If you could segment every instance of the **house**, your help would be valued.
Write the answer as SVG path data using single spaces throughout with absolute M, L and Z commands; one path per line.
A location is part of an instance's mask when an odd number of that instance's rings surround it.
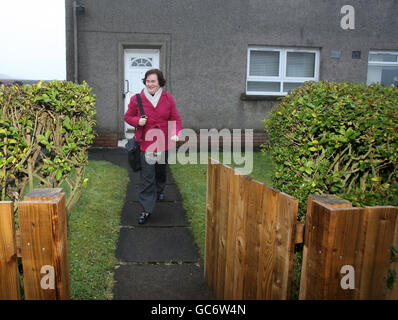
M 163 71 L 167 80 L 166 90 L 173 94 L 183 121 L 183 127 L 197 131 L 203 128 L 254 129 L 254 145 L 260 144 L 265 138 L 262 121 L 281 96 L 308 80 L 346 81 L 356 83 L 380 82 L 385 85 L 396 85 L 398 77 L 398 8 L 396 0 L 371 1 L 355 0 L 283 0 L 66 0 L 67 80 L 80 82 L 84 80 L 90 85 L 97 96 L 97 145 L 115 146 L 130 128 L 123 119 L 130 96 L 141 90 L 143 85 L 141 80 L 146 70 L 157 67 Z

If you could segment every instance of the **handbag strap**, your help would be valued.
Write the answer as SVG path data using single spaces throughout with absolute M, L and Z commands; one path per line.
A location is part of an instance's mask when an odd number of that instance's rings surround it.
M 141 94 L 136 94 L 136 97 L 138 102 L 139 110 L 140 108 L 141 117 L 145 116 L 145 113 L 143 109 L 142 101 L 140 95 Z M 145 125 L 144 124 L 142 131 L 140 141 L 142 141 L 144 134 Z

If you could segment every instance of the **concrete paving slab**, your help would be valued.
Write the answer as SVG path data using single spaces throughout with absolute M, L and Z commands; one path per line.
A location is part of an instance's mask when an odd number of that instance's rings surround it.
M 165 198 L 165 202 L 169 202 L 182 201 L 182 198 L 176 186 L 169 184 L 171 185 L 166 185 L 164 190 Z M 125 201 L 138 201 L 138 184 L 129 183 L 127 188 Z
M 116 268 L 114 272 L 114 278 L 116 282 L 114 289 L 114 299 L 119 300 L 213 300 L 215 299 L 210 290 L 204 278 L 202 269 L 197 264 L 184 264 L 182 265 L 121 265 Z
M 117 148 L 90 148 L 89 153 L 89 160 L 104 160 L 128 169 L 130 180 L 122 213 L 121 221 L 122 225 L 119 235 L 118 245 L 115 255 L 121 262 L 115 268 L 114 278 L 116 282 L 114 288 L 114 299 L 159 300 L 206 300 L 214 298 L 204 279 L 203 268 L 199 264 L 200 258 L 199 249 L 195 243 L 187 222 L 186 215 L 181 203 L 182 199 L 172 177 L 169 166 L 167 170 L 167 179 L 165 191 L 166 202 L 158 202 L 152 215 L 145 225 L 138 225 L 137 221 L 141 210 L 141 205 L 137 202 L 138 196 L 139 172 L 134 173 L 128 165 L 127 156 L 127 150 L 122 147 Z M 174 261 L 179 264 L 167 264 Z
M 116 255 L 117 259 L 128 262 L 196 262 L 200 259 L 198 247 L 194 243 L 191 231 L 187 228 L 159 228 L 140 227 L 136 228 L 121 228 Z
M 140 172 L 133 172 L 130 168 L 129 173 L 129 175 L 131 183 L 134 184 L 139 184 L 140 182 Z M 166 186 L 168 184 L 173 184 L 175 183 L 173 178 L 172 176 L 169 168 L 167 168 L 166 182 Z
M 149 227 L 153 226 L 162 227 L 177 227 L 188 226 L 189 224 L 186 217 L 186 214 L 180 203 L 157 202 L 155 209 L 150 218 L 145 225 Z M 122 210 L 121 221 L 121 226 L 140 226 L 138 223 L 138 219 L 142 210 L 141 205 L 137 202 L 126 202 Z

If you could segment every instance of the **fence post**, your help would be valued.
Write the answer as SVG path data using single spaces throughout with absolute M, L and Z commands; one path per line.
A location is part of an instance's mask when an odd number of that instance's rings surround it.
M 24 277 L 24 289 L 25 299 L 42 300 L 69 299 L 70 294 L 67 249 L 67 231 L 65 201 L 65 195 L 60 187 L 53 189 L 35 189 L 25 197 L 23 202 L 20 202 L 18 206 L 22 256 Z
M 18 270 L 17 253 L 15 237 L 14 211 L 13 202 L 0 202 L 0 300 L 20 300 L 19 274 Z
M 318 198 L 310 196 L 308 202 L 308 206 L 300 288 L 300 299 L 386 299 L 388 294 L 387 283 L 387 278 L 397 212 L 396 208 L 390 206 L 380 207 L 352 208 L 349 202 L 339 202 L 338 198 Z M 346 287 L 347 279 L 352 285 Z M 349 271 L 351 275 L 347 277 Z

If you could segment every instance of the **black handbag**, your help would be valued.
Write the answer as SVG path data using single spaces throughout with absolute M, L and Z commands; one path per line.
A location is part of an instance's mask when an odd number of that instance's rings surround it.
M 136 141 L 135 136 L 131 139 L 130 138 L 125 146 L 128 152 L 128 161 L 130 166 L 134 172 L 140 171 L 141 169 L 141 154 L 140 145 L 144 135 L 144 131 L 145 127 L 144 125 L 141 135 L 140 141 Z M 137 99 L 141 115 L 141 118 L 146 116 L 143 109 L 141 98 L 139 94 L 136 94 Z

